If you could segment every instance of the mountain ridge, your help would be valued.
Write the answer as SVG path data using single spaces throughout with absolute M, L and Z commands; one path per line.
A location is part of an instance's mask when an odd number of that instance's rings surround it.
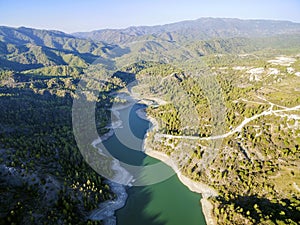
M 78 38 L 60 31 L 51 30 L 51 31 L 25 27 L 15 28 L 4 26 L 0 26 L 0 62 L 1 68 L 21 71 L 30 68 L 39 68 L 45 66 L 67 65 L 75 61 L 82 62 L 76 66 L 86 67 L 86 65 L 91 63 L 99 57 L 104 55 L 115 46 L 113 46 L 100 42 L 96 42 L 89 40 Z
M 300 23 L 295 23 L 288 21 L 262 20 L 246 20 L 223 18 L 201 18 L 196 20 L 183 21 L 164 25 L 131 27 L 123 29 L 107 29 L 84 33 L 76 34 L 68 34 L 61 31 L 39 29 L 23 27 L 16 28 L 4 26 L 0 26 L 0 64 L 2 69 L 21 71 L 51 66 L 71 66 L 84 68 L 93 63 L 100 57 L 102 62 L 106 59 L 116 59 L 123 56 L 123 63 L 144 57 L 144 59 L 153 60 L 162 60 L 157 56 L 163 52 L 168 54 L 172 58 L 176 55 L 183 59 L 189 58 L 191 54 L 197 57 L 212 54 L 225 54 L 230 53 L 239 54 L 256 51 L 265 48 L 277 48 L 289 42 L 289 46 L 299 47 L 300 39 Z
M 151 26 L 131 26 L 127 28 L 117 29 L 103 29 L 86 32 L 76 32 L 71 34 L 80 38 L 84 38 L 96 41 L 103 41 L 107 43 L 122 44 L 134 41 L 142 36 L 154 35 L 156 37 L 161 37 L 165 39 L 169 39 L 171 41 L 175 40 L 181 42 L 185 40 L 195 40 L 199 39 L 204 40 L 215 38 L 250 37 L 262 37 L 273 36 L 283 34 L 300 34 L 300 23 L 290 22 L 292 21 L 270 20 L 244 20 L 233 18 L 213 18 L 210 17 L 206 18 L 201 18 L 194 20 L 187 20 L 168 24 Z M 177 38 L 182 35 L 186 38 Z

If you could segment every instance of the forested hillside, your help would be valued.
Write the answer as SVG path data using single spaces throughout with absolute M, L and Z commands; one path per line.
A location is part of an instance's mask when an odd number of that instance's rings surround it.
M 0 64 L 2 69 L 8 69 L 19 71 L 44 67 L 49 66 L 67 65 L 71 67 L 80 68 L 85 68 L 101 56 L 105 56 L 115 46 L 104 44 L 101 42 L 97 42 L 76 38 L 73 36 L 62 32 L 56 31 L 38 30 L 24 27 L 18 28 L 0 27 Z

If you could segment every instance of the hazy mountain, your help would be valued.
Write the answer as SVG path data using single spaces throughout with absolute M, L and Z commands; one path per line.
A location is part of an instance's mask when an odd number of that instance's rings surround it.
M 72 34 L 77 37 L 117 44 L 122 43 L 126 43 L 138 40 L 142 37 L 153 35 L 152 36 L 161 38 L 166 40 L 179 42 L 186 41 L 205 40 L 213 38 L 221 38 L 244 37 L 252 38 L 255 37 L 267 37 L 285 34 L 300 34 L 300 24 L 287 21 L 259 20 L 221 19 L 223 18 L 202 18 L 197 20 L 185 21 L 165 25 L 151 26 L 145 26 L 131 27 L 124 29 L 106 29 L 89 32 L 80 32 Z

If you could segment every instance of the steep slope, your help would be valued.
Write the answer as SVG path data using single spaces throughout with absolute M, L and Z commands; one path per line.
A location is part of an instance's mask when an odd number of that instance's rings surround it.
M 0 64 L 2 69 L 7 69 L 20 71 L 28 69 L 40 68 L 46 66 L 69 65 L 71 66 L 84 67 L 96 60 L 99 56 L 106 57 L 106 54 L 116 46 L 109 45 L 99 42 L 77 38 L 65 33 L 58 31 L 41 30 L 23 27 L 17 28 L 5 27 L 1 26 L 0 29 Z
M 8 43 L 19 46 L 28 44 L 29 43 L 34 45 L 43 46 L 60 50 L 68 50 L 82 52 L 80 53 L 92 52 L 99 47 L 105 47 L 99 43 L 94 43 L 93 41 L 89 41 L 80 39 L 68 34 L 58 31 L 42 30 L 30 28 L 22 27 L 18 28 L 14 28 L 1 26 L 0 29 L 0 40 L 4 42 L 4 43 Z

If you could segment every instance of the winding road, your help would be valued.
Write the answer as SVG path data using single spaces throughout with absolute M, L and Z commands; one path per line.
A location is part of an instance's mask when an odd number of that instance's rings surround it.
M 212 136 L 208 137 L 188 136 L 182 135 L 184 136 L 176 135 L 160 134 L 156 134 L 156 136 L 161 137 L 170 138 L 181 139 L 200 140 L 213 140 L 225 138 L 237 132 L 241 132 L 242 128 L 247 124 L 252 121 L 257 119 L 260 117 L 268 115 L 282 116 L 283 117 L 288 115 L 280 115 L 279 113 L 290 111 L 300 110 L 300 105 L 295 106 L 290 108 L 281 106 L 280 107 L 285 109 L 275 110 L 273 110 L 273 105 L 277 106 L 276 104 L 269 102 L 270 106 L 271 105 L 269 109 L 259 114 L 257 114 L 249 118 L 245 118 L 243 122 L 234 129 L 224 134 L 220 135 Z

